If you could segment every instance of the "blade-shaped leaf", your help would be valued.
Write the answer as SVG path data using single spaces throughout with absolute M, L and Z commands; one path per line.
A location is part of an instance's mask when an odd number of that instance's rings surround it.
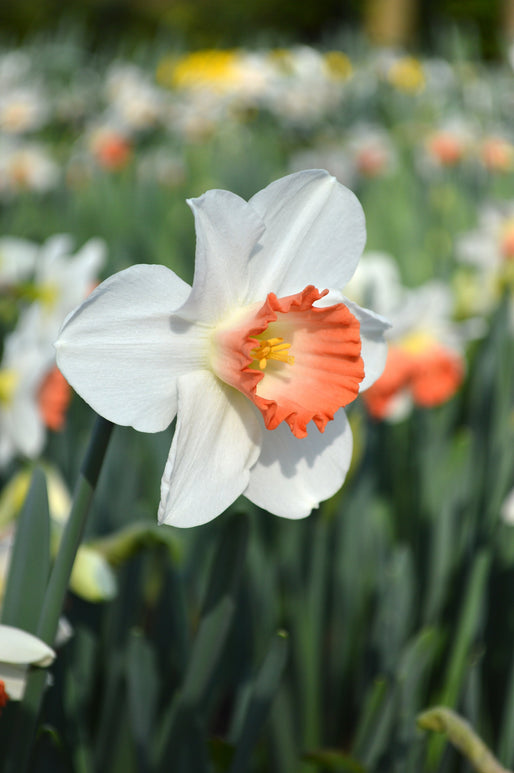
M 9 574 L 3 602 L 1 619 L 3 623 L 19 627 L 31 633 L 36 633 L 49 575 L 50 555 L 50 528 L 49 511 L 45 475 L 41 469 L 36 468 L 33 473 L 29 491 L 18 520 L 14 545 L 12 550 Z

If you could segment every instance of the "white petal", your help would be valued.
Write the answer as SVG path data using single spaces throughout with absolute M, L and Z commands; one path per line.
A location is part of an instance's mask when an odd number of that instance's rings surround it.
M 76 254 L 71 261 L 75 266 L 76 277 L 84 282 L 88 282 L 97 275 L 105 262 L 107 250 L 105 242 L 99 238 L 90 238 Z
M 247 295 L 248 281 L 248 260 L 265 228 L 263 222 L 249 204 L 238 196 L 228 191 L 212 189 L 199 198 L 187 201 L 194 213 L 197 239 L 194 281 L 192 291 L 184 307 L 180 311 L 181 315 L 190 320 L 216 323 L 231 309 L 240 304 Z
M 41 666 L 47 666 L 51 664 L 55 657 L 55 652 L 39 638 L 21 629 L 12 626 L 0 624 L 0 662 L 16 665 L 17 664 L 31 664 Z
M 250 401 L 236 390 L 225 385 L 208 372 L 187 375 L 181 378 L 178 385 L 179 407 L 175 434 L 161 484 L 161 501 L 159 509 L 159 522 L 181 527 L 195 526 L 208 522 L 223 512 L 241 494 L 248 484 L 250 467 L 255 463 L 260 451 L 261 431 L 260 418 Z
M 367 389 L 377 380 L 384 370 L 387 355 L 388 345 L 384 338 L 385 332 L 391 327 L 390 323 L 381 316 L 361 307 L 345 298 L 344 303 L 360 322 L 361 354 L 364 364 L 365 376 L 359 387 L 359 392 Z
M 4 684 L 5 690 L 10 700 L 21 700 L 24 695 L 27 676 L 27 665 L 13 665 L 0 662 L 0 679 Z
M 359 392 L 369 388 L 383 372 L 387 355 L 387 343 L 384 338 L 384 334 L 391 328 L 391 324 L 382 316 L 362 307 L 348 299 L 339 290 L 331 290 L 328 294 L 315 303 L 316 307 L 324 307 L 339 303 L 344 303 L 360 322 L 361 354 L 364 364 L 365 376 L 359 387 Z
M 73 238 L 68 234 L 56 234 L 46 240 L 40 250 L 40 254 L 36 262 L 36 272 L 38 279 L 45 280 L 49 268 L 51 270 L 52 263 L 61 256 L 71 254 L 73 249 Z
M 58 622 L 58 628 L 55 639 L 55 647 L 59 648 L 65 645 L 71 638 L 73 636 L 74 630 L 67 618 L 61 615 Z
M 20 395 L 20 397 L 14 401 L 9 414 L 6 419 L 11 429 L 11 435 L 18 450 L 23 454 L 30 458 L 34 458 L 38 456 L 42 450 L 45 440 L 46 433 L 42 418 L 37 404 L 31 396 L 27 395 Z
M 79 308 L 67 317 L 56 342 L 57 364 L 74 389 L 101 415 L 117 424 L 130 425 L 141 431 L 156 432 L 168 427 L 176 412 L 176 379 L 184 373 L 204 366 L 208 331 L 173 317 L 173 311 L 184 302 L 190 291 L 190 287 L 166 267 L 155 265 L 136 265 L 111 277 L 100 285 Z
M 354 273 L 366 239 L 364 215 L 361 205 L 352 192 L 323 170 L 309 170 L 287 176 L 273 183 L 255 195 L 249 202 L 265 222 L 266 229 L 260 240 L 263 248 L 250 261 L 250 300 L 263 299 L 270 290 L 281 296 L 299 292 L 311 283 L 319 289 L 344 286 Z
M 336 493 L 343 483 L 351 461 L 353 442 L 351 431 L 345 412 L 341 409 L 337 413 L 333 421 L 328 423 L 324 433 L 320 433 L 314 425 L 310 424 L 308 437 L 301 439 L 296 438 L 284 422 L 275 430 L 264 432 L 261 456 L 250 472 L 250 482 L 243 494 L 254 503 L 273 514 L 293 519 L 306 517 L 322 501 Z
M 116 594 L 117 587 L 114 573 L 110 565 L 101 554 L 86 544 L 82 544 L 77 551 L 70 579 L 70 588 L 76 594 L 87 601 L 96 602 L 112 599 Z
M 21 281 L 33 270 L 38 249 L 38 245 L 25 239 L 15 237 L 5 236 L 0 239 L 0 285 L 4 283 Z

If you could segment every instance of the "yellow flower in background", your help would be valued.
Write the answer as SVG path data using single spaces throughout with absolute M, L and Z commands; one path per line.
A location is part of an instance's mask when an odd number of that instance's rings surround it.
M 232 87 L 239 79 L 239 53 L 235 50 L 223 50 L 207 49 L 188 54 L 176 60 L 166 59 L 162 61 L 157 70 L 157 79 L 160 84 L 180 89 L 201 88 L 206 88 L 221 92 Z
M 329 51 L 324 56 L 325 62 L 328 68 L 330 76 L 336 79 L 341 79 L 343 80 L 348 78 L 352 75 L 353 69 L 351 61 L 347 55 L 340 51 Z
M 387 79 L 392 86 L 401 91 L 408 93 L 418 93 L 424 89 L 426 80 L 423 67 L 420 61 L 413 57 L 405 56 L 394 61 L 390 67 L 387 74 Z

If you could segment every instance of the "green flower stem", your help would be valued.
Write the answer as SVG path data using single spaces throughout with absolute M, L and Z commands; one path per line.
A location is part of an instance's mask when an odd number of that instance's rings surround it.
M 66 524 L 45 595 L 37 632 L 38 636 L 49 645 L 53 646 L 74 560 L 81 541 L 87 517 L 113 427 L 112 423 L 98 416 L 76 486 L 71 511 Z M 29 670 L 23 702 L 19 706 L 16 730 L 8 769 L 9 773 L 23 773 L 27 770 L 47 675 L 45 669 L 33 668 Z
M 480 773 L 511 773 L 502 766 L 467 722 L 452 710 L 444 707 L 436 707 L 420 714 L 417 719 L 418 725 L 422 729 L 445 733 L 453 744 L 457 748 L 467 757 L 475 769 Z

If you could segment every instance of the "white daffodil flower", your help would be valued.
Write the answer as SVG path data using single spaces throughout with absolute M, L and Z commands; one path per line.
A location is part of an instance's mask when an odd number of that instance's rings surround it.
M 41 382 L 48 367 L 47 357 L 41 348 L 27 341 L 17 330 L 5 337 L 3 357 L 0 361 L 0 468 L 5 466 L 16 454 L 20 453 L 30 458 L 35 458 L 42 450 L 45 439 L 45 428 L 38 404 L 38 392 Z
M 114 422 L 148 432 L 162 431 L 177 416 L 175 433 L 161 484 L 160 522 L 185 527 L 203 524 L 220 514 L 241 494 L 271 513 L 290 518 L 304 517 L 342 486 L 352 455 L 352 435 L 343 408 L 381 374 L 387 353 L 382 334 L 388 325 L 382 318 L 346 300 L 340 290 L 352 277 L 365 242 L 364 214 L 356 196 L 323 170 L 308 170 L 279 179 L 247 201 L 230 192 L 216 189 L 188 202 L 194 212 L 197 237 L 195 276 L 192 288 L 163 265 L 136 265 L 107 279 L 65 321 L 56 344 L 58 365 L 73 387 L 100 414 Z
M 38 248 L 36 244 L 28 240 L 15 237 L 5 236 L 0 238 L 0 289 L 14 285 L 26 279 L 34 269 Z
M 100 238 L 93 238 L 86 242 L 77 252 L 73 253 L 73 240 L 68 234 L 58 234 L 51 237 L 40 247 L 35 265 L 34 280 L 36 298 L 29 308 L 21 315 L 18 328 L 23 335 L 42 346 L 50 348 L 50 360 L 54 360 L 51 344 L 57 335 L 62 323 L 71 310 L 87 296 L 96 282 L 98 274 L 105 260 L 106 248 L 105 243 Z
M 55 652 L 39 638 L 20 629 L 12 626 L 0 624 L 0 681 L 3 685 L 8 698 L 12 700 L 21 700 L 24 693 L 28 666 L 48 667 L 55 658 Z

